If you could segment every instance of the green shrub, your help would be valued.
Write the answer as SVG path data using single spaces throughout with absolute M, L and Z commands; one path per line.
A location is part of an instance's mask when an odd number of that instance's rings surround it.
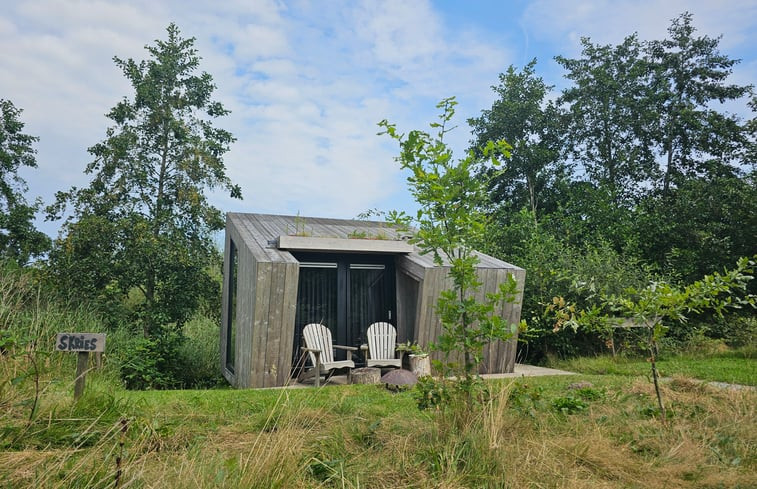
M 564 396 L 562 397 L 558 397 L 552 400 L 552 407 L 556 410 L 564 414 L 574 414 L 587 409 L 588 405 L 583 399 L 570 396 Z
M 209 388 L 221 385 L 224 381 L 220 371 L 219 326 L 216 320 L 198 314 L 186 324 L 182 333 L 166 327 L 157 338 L 144 338 L 139 332 L 135 338 L 123 329 L 114 335 L 121 340 L 121 346 L 113 356 L 120 372 L 121 379 L 127 389 Z
M 220 367 L 220 330 L 219 321 L 203 315 L 197 315 L 184 326 L 184 339 L 179 346 L 178 355 L 181 368 L 178 374 L 178 379 L 182 385 L 188 388 L 207 388 L 222 385 L 225 381 L 221 374 Z
M 180 368 L 178 352 L 182 337 L 173 331 L 164 331 L 161 335 L 155 338 L 146 338 L 139 336 L 130 341 L 124 349 L 124 360 L 120 367 L 121 378 L 126 388 L 139 390 L 150 389 L 162 389 L 175 388 L 180 384 L 176 374 Z
M 523 213 L 510 217 L 510 223 L 497 230 L 491 242 L 485 244 L 486 251 L 526 269 L 527 274 L 521 317 L 528 322 L 528 329 L 520 335 L 519 361 L 542 364 L 550 355 L 562 358 L 612 351 L 613 345 L 618 349 L 629 348 L 634 349 L 638 341 L 634 332 L 619 332 L 613 336 L 607 331 L 593 331 L 586 329 L 561 328 L 555 333 L 555 318 L 548 311 L 554 297 L 560 297 L 582 309 L 589 309 L 601 295 L 619 294 L 629 287 L 641 287 L 647 284 L 652 276 L 651 270 L 634 257 L 620 253 L 607 242 L 594 242 L 580 248 L 552 235 L 542 227 L 535 227 L 530 213 Z
M 706 322 L 702 327 L 703 333 L 709 338 L 721 340 L 727 345 L 731 347 L 736 348 L 753 345 L 757 342 L 757 317 L 753 314 L 753 310 L 748 313 L 738 314 L 730 314 L 723 317 L 715 317 Z

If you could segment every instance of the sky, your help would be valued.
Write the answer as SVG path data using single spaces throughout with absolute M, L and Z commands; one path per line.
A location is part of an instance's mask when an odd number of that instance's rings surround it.
M 404 0 L 332 0 L 310 1 L 242 0 L 0 0 L 0 96 L 23 110 L 24 132 L 40 138 L 36 146 L 38 168 L 21 171 L 28 184 L 27 199 L 53 203 L 55 192 L 88 185 L 90 178 L 83 171 L 92 158 L 86 149 L 103 140 L 111 123 L 104 115 L 123 97 L 132 97 L 132 88 L 114 63 L 112 57 L 146 59 L 145 45 L 166 37 L 165 27 L 175 21 L 183 37 L 195 37 L 202 70 L 212 75 L 217 87 L 214 96 L 233 112 L 215 123 L 238 138 L 225 158 L 228 176 L 243 189 L 243 201 L 212 191 L 211 202 L 225 212 L 252 212 L 325 217 L 352 218 L 369 209 L 414 211 L 415 207 L 397 162 L 398 144 L 379 133 L 377 123 L 386 118 L 402 132 L 427 128 L 439 113 L 435 106 L 443 97 L 457 97 L 457 128 L 447 140 L 461 157 L 471 136 L 466 120 L 489 108 L 494 100 L 491 87 L 511 64 L 518 68 L 537 57 L 536 72 L 558 90 L 568 85 L 553 56 L 579 57 L 581 36 L 600 44 L 617 43 L 637 31 L 641 40 L 664 39 L 671 19 L 688 10 L 700 35 L 721 36 L 720 52 L 742 60 L 734 69 L 730 82 L 757 85 L 757 0 Z M 38 220 L 37 227 L 55 238 L 61 223 Z M 728 105 L 728 111 L 748 117 L 745 101 Z

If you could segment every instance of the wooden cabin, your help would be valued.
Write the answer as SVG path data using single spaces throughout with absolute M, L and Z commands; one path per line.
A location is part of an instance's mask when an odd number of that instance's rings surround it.
M 300 352 L 302 328 L 308 323 L 321 322 L 331 329 L 335 344 L 357 346 L 364 344 L 367 327 L 375 321 L 389 321 L 397 327 L 398 342 L 415 341 L 424 348 L 440 334 L 441 326 L 434 309 L 440 292 L 451 287 L 447 267 L 435 266 L 432 255 L 422 255 L 407 240 L 410 236 L 381 222 L 242 213 L 228 213 L 226 223 L 222 323 L 220 343 L 222 372 L 231 384 L 239 388 L 283 386 L 289 381 L 295 369 L 303 367 Z M 525 270 L 484 254 L 479 254 L 477 273 L 481 282 L 480 299 L 488 292 L 496 292 L 499 284 L 512 273 L 522 289 L 525 278 Z M 513 372 L 517 342 L 514 338 L 506 342 L 497 342 L 486 349 L 481 373 Z M 522 291 L 514 304 L 505 304 L 500 313 L 515 325 L 520 319 Z

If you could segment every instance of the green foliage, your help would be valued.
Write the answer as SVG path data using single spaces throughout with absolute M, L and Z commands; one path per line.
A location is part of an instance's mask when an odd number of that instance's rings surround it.
M 466 411 L 461 409 L 460 400 L 470 397 L 479 404 L 488 399 L 489 395 L 487 385 L 478 377 L 472 377 L 461 379 L 436 378 L 429 376 L 424 376 L 419 379 L 413 391 L 413 395 L 419 409 L 424 410 L 446 411 L 452 415 L 465 417 Z
M 692 284 L 679 288 L 664 282 L 655 282 L 640 290 L 630 289 L 623 295 L 609 295 L 603 298 L 609 309 L 630 317 L 649 328 L 658 329 L 662 320 L 666 319 L 679 322 L 686 322 L 688 314 L 709 310 L 721 316 L 728 309 L 740 309 L 744 307 L 755 307 L 756 297 L 748 293 L 747 286 L 752 277 L 755 261 L 745 257 L 739 260 L 733 269 L 707 275 Z M 665 330 L 655 331 L 655 338 L 660 339 Z
M 420 345 L 415 342 L 408 341 L 404 343 L 398 343 L 396 347 L 396 351 L 402 351 L 410 354 L 419 356 L 424 355 L 429 355 Z
M 35 269 L 20 269 L 15 262 L 0 262 L 0 427 L 0 446 L 13 445 L 25 436 L 39 417 L 43 399 L 52 391 L 63 389 L 69 397 L 72 393 L 76 355 L 54 352 L 55 333 L 66 331 L 102 332 L 102 326 L 97 315 L 84 307 L 73 308 L 59 303 L 47 293 Z
M 471 150 L 481 157 L 481 148 L 486 147 L 487 142 L 503 140 L 510 144 L 508 164 L 502 170 L 487 168 L 483 169 L 484 174 L 488 177 L 493 207 L 516 213 L 520 208 L 528 207 L 535 219 L 543 207 L 549 209 L 554 205 L 553 192 L 556 182 L 565 177 L 568 171 L 568 165 L 559 159 L 561 150 L 560 125 L 562 114 L 553 101 L 546 101 L 553 87 L 549 86 L 535 74 L 535 58 L 519 72 L 511 65 L 505 73 L 499 75 L 499 85 L 491 87 L 498 97 L 490 109 L 483 110 L 479 118 L 468 119 L 474 138 L 471 142 Z
M 657 168 L 654 156 L 654 150 L 649 144 L 648 126 L 651 115 L 651 103 L 648 61 L 642 55 L 642 46 L 635 34 L 628 37 L 619 45 L 594 46 L 588 38 L 581 38 L 582 58 L 573 59 L 557 56 L 556 61 L 567 71 L 565 76 L 575 84 L 563 91 L 559 102 L 568 106 L 568 125 L 565 129 L 572 157 L 581 163 L 590 179 L 598 187 L 605 187 L 617 198 L 616 203 L 624 202 L 640 190 L 638 183 L 655 180 Z
M 729 174 L 711 178 L 693 178 L 682 182 L 675 188 L 671 188 L 665 197 L 654 195 L 644 200 L 635 215 L 635 224 L 642 239 L 638 239 L 639 252 L 660 270 L 682 282 L 687 283 L 715 270 L 720 270 L 734 262 L 737 257 L 754 255 L 757 251 L 757 172 L 742 176 Z
M 653 132 L 653 139 L 662 154 L 666 159 L 664 168 L 663 191 L 667 192 L 672 185 L 680 184 L 682 178 L 694 175 L 714 176 L 725 170 L 732 172 L 740 145 L 743 128 L 735 116 L 720 112 L 711 106 L 716 101 L 737 100 L 751 92 L 751 87 L 725 83 L 738 61 L 720 53 L 718 49 L 720 38 L 705 36 L 697 37 L 692 15 L 686 12 L 674 19 L 668 29 L 668 39 L 649 42 L 647 51 L 653 67 L 651 84 L 655 89 L 655 120 L 658 125 Z
M 615 45 L 599 45 L 583 37 L 581 54 L 575 58 L 555 57 L 571 84 L 563 90 L 555 106 L 544 102 L 551 90 L 538 75 L 533 60 L 519 71 L 512 67 L 500 75 L 494 104 L 471 122 L 475 145 L 492 137 L 503 137 L 513 144 L 511 164 L 503 170 L 488 169 L 480 177 L 489 183 L 491 225 L 482 242 L 485 251 L 528 270 L 522 315 L 529 320 L 530 341 L 524 350 L 531 361 L 551 355 L 572 355 L 604 349 L 604 343 L 619 350 L 633 348 L 640 335 L 627 329 L 609 335 L 598 323 L 590 330 L 561 329 L 555 335 L 544 313 L 553 296 L 560 296 L 586 311 L 592 302 L 591 277 L 610 276 L 617 285 L 616 295 L 629 286 L 640 290 L 651 280 L 683 285 L 734 263 L 739 257 L 757 254 L 756 185 L 752 166 L 755 160 L 755 118 L 744 122 L 724 111 L 722 103 L 746 103 L 754 110 L 757 106 L 751 87 L 728 82 L 736 60 L 719 51 L 720 39 L 697 35 L 691 14 L 685 13 L 672 20 L 665 40 L 642 40 L 634 33 Z M 694 328 L 674 328 L 665 339 L 682 344 L 695 338 Z M 607 265 L 594 276 L 590 256 L 599 255 Z M 708 325 L 711 316 L 695 317 Z
M 553 399 L 551 403 L 554 409 L 563 414 L 574 414 L 585 410 L 588 408 L 588 404 L 582 399 L 571 396 L 561 396 Z
M 209 388 L 221 385 L 225 382 L 219 371 L 220 357 L 218 346 L 219 324 L 213 319 L 198 315 L 192 318 L 185 327 L 182 335 L 170 329 L 163 330 L 160 335 L 147 338 L 140 336 L 129 338 L 121 338 L 125 343 L 118 355 L 121 380 L 127 389 Z
M 178 351 L 183 339 L 173 331 L 166 331 L 160 335 L 149 338 L 141 337 L 135 337 L 125 349 L 125 360 L 120 369 L 120 374 L 126 388 L 142 390 L 147 389 L 166 389 L 178 387 L 177 375 L 179 366 Z
M 662 421 L 666 420 L 666 410 L 662 400 L 658 379 L 659 375 L 656 362 L 660 344 L 669 329 L 665 322 L 686 323 L 689 314 L 710 311 L 720 316 L 728 309 L 754 308 L 757 304 L 757 296 L 748 293 L 747 285 L 753 277 L 754 261 L 745 257 L 739 260 L 735 268 L 722 273 L 714 273 L 684 287 L 676 287 L 663 281 L 655 282 L 641 289 L 630 288 L 622 294 L 599 294 L 594 307 L 577 309 L 560 298 L 555 299 L 555 306 L 550 311 L 556 315 L 555 329 L 567 326 L 593 328 L 601 327 L 610 328 L 624 324 L 608 314 L 618 315 L 622 318 L 627 318 L 625 325 L 643 328 L 646 335 L 643 345 L 648 354 Z
M 184 326 L 184 338 L 178 350 L 178 360 L 180 367 L 177 377 L 181 385 L 187 388 L 212 388 L 226 383 L 220 372 L 219 328 L 220 320 L 202 315 L 196 315 Z
M 22 110 L 16 108 L 10 100 L 0 99 L 0 258 L 13 260 L 22 265 L 26 264 L 31 258 L 42 255 L 50 246 L 50 239 L 43 233 L 35 229 L 33 222 L 41 203 L 38 199 L 32 204 L 27 202 L 25 195 L 28 189 L 26 182 L 17 172 L 23 167 L 37 168 L 34 146 L 39 138 L 23 133 L 24 124 L 20 119 Z
M 721 317 L 716 316 L 703 323 L 701 327 L 705 336 L 709 338 L 722 341 L 730 347 L 738 348 L 753 345 L 757 345 L 757 317 L 752 314 L 727 314 Z
M 535 225 L 530 213 L 525 210 L 511 218 L 509 224 L 492 229 L 491 238 L 484 247 L 487 252 L 503 257 L 527 270 L 527 278 L 524 290 L 522 316 L 528 322 L 528 329 L 519 333 L 521 359 L 530 362 L 542 362 L 551 355 L 562 357 L 603 352 L 612 347 L 608 342 L 611 337 L 606 328 L 580 329 L 564 328 L 554 331 L 554 319 L 550 311 L 554 306 L 553 297 L 562 297 L 578 308 L 591 308 L 600 294 L 620 293 L 630 287 L 643 287 L 653 276 L 649 268 L 631 256 L 619 253 L 608 243 L 600 241 L 588 244 L 582 248 L 554 237 L 545 225 Z M 623 338 L 634 334 L 615 335 L 616 348 L 620 349 L 626 342 L 635 343 L 632 338 Z
M 134 346 L 136 356 L 124 377 L 129 385 L 171 386 L 169 371 L 153 372 L 176 356 L 183 326 L 203 304 L 216 304 L 220 295 L 218 282 L 208 271 L 218 260 L 212 234 L 224 226 L 222 213 L 209 204 L 205 192 L 219 188 L 228 191 L 232 197 L 241 198 L 241 190 L 227 178 L 223 157 L 234 139 L 230 132 L 214 127 L 213 120 L 229 113 L 222 105 L 211 98 L 215 87 L 211 76 L 205 72 L 197 73 L 200 59 L 194 47 L 194 38 L 183 39 L 173 23 L 167 29 L 168 38 L 146 47 L 150 57 L 146 62 L 113 58 L 134 90 L 133 97 L 121 100 L 107 115 L 115 125 L 106 131 L 106 139 L 88 149 L 94 159 L 85 170 L 93 179 L 88 187 L 59 193 L 55 204 L 47 208 L 51 218 L 59 217 L 67 205 L 73 206 L 73 215 L 64 225 L 62 234 L 50 256 L 50 271 L 65 294 L 78 300 L 96 301 L 105 310 L 120 310 L 121 318 L 140 328 L 147 341 Z M 154 352 L 157 358 L 146 358 Z
M 497 339 L 505 339 L 512 334 L 513 325 L 494 313 L 497 306 L 514 300 L 517 284 L 512 276 L 497 293 L 489 294 L 485 302 L 477 302 L 473 296 L 480 286 L 474 270 L 478 260 L 473 248 L 475 243 L 481 242 L 486 229 L 487 219 L 483 209 L 486 193 L 484 183 L 475 176 L 479 162 L 472 151 L 463 159 L 454 161 L 451 150 L 443 140 L 449 130 L 448 126 L 454 115 L 455 99 L 450 98 L 441 101 L 437 106 L 442 111 L 437 122 L 430 123 L 434 135 L 414 129 L 405 136 L 397 132 L 395 126 L 384 120 L 379 125 L 385 133 L 400 143 L 400 155 L 397 159 L 402 168 L 409 171 L 408 182 L 412 195 L 420 206 L 415 219 L 419 231 L 411 242 L 417 243 L 423 253 L 431 253 L 437 266 L 448 266 L 453 288 L 442 293 L 437 302 L 437 310 L 444 330 L 433 347 L 445 354 L 445 374 L 454 371 L 465 376 L 468 381 L 482 359 L 483 346 Z M 510 147 L 505 142 L 489 142 L 481 153 L 494 167 L 499 164 L 497 157 L 501 155 L 508 156 Z M 449 357 L 454 354 L 463 356 L 462 367 Z

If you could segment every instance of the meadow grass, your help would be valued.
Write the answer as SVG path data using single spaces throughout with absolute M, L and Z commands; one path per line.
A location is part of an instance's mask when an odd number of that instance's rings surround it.
M 27 426 L 25 434 L 0 452 L 0 486 L 9 487 L 116 487 L 116 473 L 120 470 L 118 487 L 356 487 L 619 487 L 754 487 L 757 483 L 757 431 L 754 392 L 716 389 L 680 376 L 664 386 L 673 421 L 665 428 L 656 416 L 653 386 L 644 376 L 590 375 L 503 380 L 489 383 L 491 395 L 477 410 L 452 412 L 458 418 L 454 423 L 449 411 L 418 411 L 412 391 L 392 393 L 380 386 L 332 386 L 304 389 L 172 391 L 127 392 L 94 375 L 91 388 L 77 404 L 61 392 L 44 401 L 33 423 L 18 419 L 18 426 Z M 592 383 L 577 389 L 568 388 L 577 382 Z M 122 419 L 128 428 L 122 434 Z

